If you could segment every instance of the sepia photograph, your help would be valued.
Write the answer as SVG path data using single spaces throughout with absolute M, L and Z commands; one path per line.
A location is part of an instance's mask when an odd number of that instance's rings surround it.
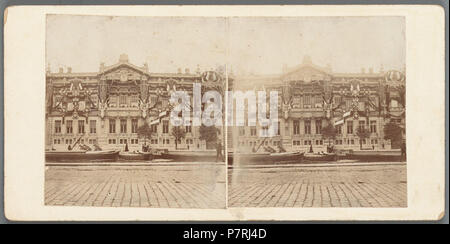
M 226 206 L 225 166 L 224 145 L 225 135 L 222 123 L 207 126 L 203 123 L 190 123 L 185 115 L 181 124 L 174 124 L 171 115 L 178 107 L 171 101 L 186 100 L 181 110 L 195 111 L 198 106 L 205 120 L 207 116 L 201 99 L 198 103 L 197 95 L 210 94 L 212 90 L 222 95 L 226 87 L 224 64 L 226 52 L 225 22 L 223 18 L 155 17 L 120 17 L 69 15 L 48 15 L 46 31 L 46 144 L 45 205 L 180 208 L 222 208 Z
M 242 90 L 248 102 L 243 106 L 236 106 L 235 117 L 245 116 L 243 125 L 229 127 L 228 140 L 228 181 L 229 207 L 407 207 L 405 115 L 406 110 L 405 95 L 405 20 L 401 17 L 305 17 L 291 18 L 269 17 L 229 18 L 230 56 L 233 73 L 229 74 L 229 89 L 235 97 Z M 271 121 L 265 125 L 260 120 L 266 118 Z
M 318 5 L 118 6 L 49 6 L 12 6 L 4 10 L 4 134 L 4 200 L 5 218 L 11 221 L 374 221 L 438 221 L 446 215 L 446 180 L 445 87 L 445 12 L 437 5 Z M 184 239 L 229 239 L 234 235 L 244 235 L 240 229 L 222 233 L 191 226 L 180 230 Z M 268 237 L 274 234 L 263 227 L 245 232 Z

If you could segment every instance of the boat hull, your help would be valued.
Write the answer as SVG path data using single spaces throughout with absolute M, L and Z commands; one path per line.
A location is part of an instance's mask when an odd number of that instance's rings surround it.
M 303 153 L 297 152 L 293 153 L 251 153 L 247 154 L 239 153 L 228 153 L 228 163 L 237 165 L 242 164 L 271 164 L 294 163 L 300 163 L 303 159 Z
M 161 155 L 155 157 L 158 158 L 165 159 L 174 161 L 183 162 L 216 162 L 217 156 L 216 152 L 214 151 L 197 151 L 199 152 L 191 151 L 170 151 L 166 153 L 161 153 Z M 223 161 L 225 157 L 221 157 L 223 158 L 217 161 Z
M 323 155 L 317 154 L 311 155 L 305 154 L 304 156 L 304 160 L 305 162 L 312 161 L 317 162 L 315 161 L 320 161 L 327 162 L 336 161 L 338 160 L 338 156 L 335 154 L 327 154 Z
M 115 161 L 118 159 L 119 151 L 115 151 L 89 152 L 82 152 L 69 151 L 65 152 L 45 152 L 45 158 L 46 162 L 72 161 L 76 162 L 77 161 L 90 161 L 94 160 L 96 161 L 100 160 L 105 161 Z
M 132 161 L 140 161 L 151 160 L 152 158 L 152 154 L 150 153 L 119 153 L 119 160 Z

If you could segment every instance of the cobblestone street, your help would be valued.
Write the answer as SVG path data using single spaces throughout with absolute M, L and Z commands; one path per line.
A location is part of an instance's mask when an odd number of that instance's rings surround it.
M 161 165 L 129 166 L 47 166 L 45 178 L 45 205 L 86 206 L 138 207 L 179 208 L 225 208 L 225 166 L 216 164 L 191 164 L 189 165 L 177 165 L 165 166 Z
M 281 167 L 249 168 L 235 168 L 229 170 L 229 207 L 407 207 L 406 163 L 398 163 L 374 165 L 370 164 L 335 166 L 315 166 L 309 167 L 303 166 Z

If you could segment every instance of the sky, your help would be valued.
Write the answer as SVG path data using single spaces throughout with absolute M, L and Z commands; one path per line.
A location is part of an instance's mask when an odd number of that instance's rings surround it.
M 284 63 L 289 67 L 300 65 L 304 56 L 310 56 L 314 64 L 321 66 L 331 65 L 333 72 L 360 72 L 362 68 L 368 69 L 372 67 L 377 72 L 382 64 L 385 70 L 392 69 L 405 69 L 405 25 L 403 17 L 232 17 L 228 18 L 220 17 L 118 17 L 67 15 L 48 15 L 46 37 L 46 61 L 55 73 L 59 67 L 71 67 L 73 72 L 97 72 L 101 62 L 110 65 L 117 63 L 120 54 L 126 53 L 131 63 L 140 66 L 147 62 L 150 72 L 177 72 L 178 68 L 195 70 L 198 64 L 202 70 L 208 70 L 225 63 L 232 67 L 234 73 L 243 74 L 280 74 Z

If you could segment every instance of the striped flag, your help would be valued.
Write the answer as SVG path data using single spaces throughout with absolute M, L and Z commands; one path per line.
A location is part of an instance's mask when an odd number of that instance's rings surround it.
M 158 124 L 161 122 L 159 121 L 161 120 L 157 119 L 152 121 L 151 120 L 150 125 Z
M 350 116 L 351 115 L 351 111 L 347 111 L 349 112 L 345 112 L 343 115 L 343 117 L 344 119 Z
M 336 121 L 334 124 L 334 126 L 342 125 L 344 123 L 344 119 L 343 119 Z

